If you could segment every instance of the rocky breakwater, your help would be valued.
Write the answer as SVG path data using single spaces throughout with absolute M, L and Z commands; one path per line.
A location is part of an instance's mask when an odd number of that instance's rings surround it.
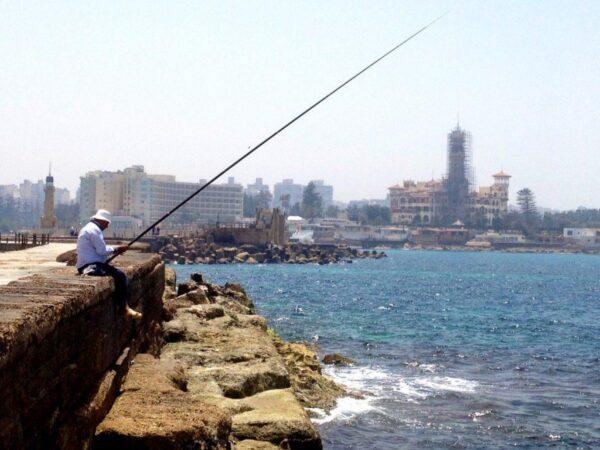
M 229 284 L 222 286 L 206 283 L 200 274 L 192 274 L 192 279 L 177 286 L 172 271 L 167 277 L 165 300 L 164 346 L 158 358 L 148 355 L 137 355 L 120 395 L 109 414 L 97 429 L 93 446 L 95 450 L 122 448 L 151 449 L 322 449 L 321 439 L 303 406 L 310 406 L 328 409 L 334 406 L 336 398 L 344 394 L 343 389 L 322 375 L 316 354 L 302 344 L 287 343 L 278 338 L 268 329 L 264 318 L 255 314 L 253 303 L 239 285 Z
M 326 264 L 344 262 L 348 263 L 355 259 L 368 258 L 382 258 L 387 255 L 383 252 L 362 250 L 343 245 L 289 244 L 285 246 L 258 246 L 249 244 L 238 246 L 224 246 L 214 243 L 206 243 L 203 239 L 193 238 L 188 239 L 178 238 L 162 238 L 153 243 L 153 250 L 160 254 L 164 261 L 169 263 L 186 264 L 221 264 L 244 263 L 248 264 L 269 263 L 305 264 L 309 263 L 318 264 Z

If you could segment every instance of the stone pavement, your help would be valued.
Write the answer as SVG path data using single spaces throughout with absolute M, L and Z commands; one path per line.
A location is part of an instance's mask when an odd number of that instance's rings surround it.
M 62 267 L 66 264 L 56 262 L 56 257 L 61 254 L 75 248 L 74 243 L 53 243 L 23 250 L 4 252 L 0 253 L 0 285 L 4 285 L 14 280 L 30 275 L 46 271 L 54 267 Z

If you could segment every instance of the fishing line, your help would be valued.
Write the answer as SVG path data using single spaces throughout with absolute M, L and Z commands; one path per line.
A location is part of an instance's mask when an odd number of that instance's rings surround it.
M 163 221 L 208 187 L 218 179 L 253 153 L 269 141 L 294 123 L 362 74 L 402 46 L 424 31 L 442 18 L 448 14 L 448 11 L 435 19 L 408 37 L 355 74 L 288 122 L 233 162 L 168 212 L 153 223 L 127 244 L 129 246 L 136 242 Z M 109 263 L 120 254 L 115 254 L 108 259 Z

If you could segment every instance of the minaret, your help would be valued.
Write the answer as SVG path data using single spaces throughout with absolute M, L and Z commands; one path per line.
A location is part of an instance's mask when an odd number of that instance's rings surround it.
M 53 182 L 53 178 L 51 174 L 51 164 L 49 167 L 49 173 L 46 179 L 46 183 L 44 189 L 45 196 L 44 201 L 44 211 L 43 215 L 41 219 L 41 227 L 44 229 L 52 229 L 56 228 L 57 223 L 57 219 L 55 215 L 54 202 L 54 198 L 55 188 Z

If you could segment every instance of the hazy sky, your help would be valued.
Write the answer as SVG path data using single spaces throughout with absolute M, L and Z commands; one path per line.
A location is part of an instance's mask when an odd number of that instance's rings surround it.
M 0 153 L 0 185 L 44 177 L 50 159 L 57 184 L 75 190 L 81 174 L 96 169 L 115 170 L 142 163 L 150 173 L 175 174 L 180 181 L 193 181 L 209 177 L 339 83 L 448 8 L 449 15 L 261 149 L 231 173 L 245 184 L 260 175 L 270 184 L 285 177 L 304 182 L 319 177 L 334 185 L 335 199 L 384 198 L 388 186 L 402 180 L 438 178 L 445 170 L 446 133 L 456 124 L 458 112 L 461 125 L 472 133 L 477 184 L 489 184 L 491 174 L 501 169 L 512 175 L 512 200 L 517 189 L 528 185 L 536 194 L 540 205 L 557 208 L 600 207 L 600 1 L 248 1 L 169 1 L 161 2 L 91 1 L 36 2 L 0 0 Z

